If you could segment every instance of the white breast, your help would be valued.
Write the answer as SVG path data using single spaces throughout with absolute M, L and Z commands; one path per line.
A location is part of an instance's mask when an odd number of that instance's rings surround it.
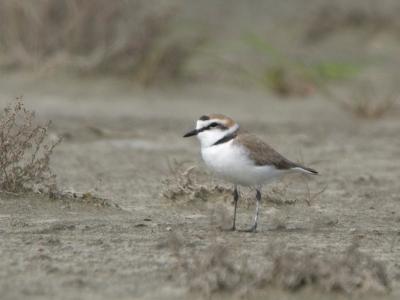
M 278 170 L 273 166 L 256 166 L 252 160 L 249 157 L 247 150 L 239 145 L 233 143 L 233 141 L 228 141 L 230 142 L 208 147 L 202 147 L 201 154 L 202 152 L 202 157 L 208 167 L 209 167 L 218 175 L 233 183 L 246 186 L 253 186 L 262 185 L 272 181 L 280 177 L 285 171 Z

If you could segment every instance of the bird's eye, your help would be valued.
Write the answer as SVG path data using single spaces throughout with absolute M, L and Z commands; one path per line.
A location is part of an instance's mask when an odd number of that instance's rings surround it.
M 217 127 L 219 124 L 215 122 L 214 122 L 209 125 L 212 129 L 212 127 Z

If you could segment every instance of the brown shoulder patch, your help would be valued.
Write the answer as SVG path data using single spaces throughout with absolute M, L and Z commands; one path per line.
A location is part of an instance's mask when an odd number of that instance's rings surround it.
M 248 150 L 250 158 L 255 162 L 255 165 L 259 166 L 272 165 L 279 169 L 283 170 L 292 168 L 297 166 L 297 165 L 284 157 L 263 141 L 256 136 L 245 132 L 244 133 L 240 132 L 237 136 L 235 140 L 236 143 L 240 143 L 242 145 Z

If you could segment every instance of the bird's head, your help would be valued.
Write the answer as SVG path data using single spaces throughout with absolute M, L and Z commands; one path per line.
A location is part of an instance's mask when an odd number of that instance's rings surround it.
M 224 115 L 219 114 L 202 115 L 196 122 L 196 128 L 186 133 L 183 137 L 197 136 L 200 141 L 202 147 L 207 147 L 211 146 L 221 139 L 228 135 L 233 133 L 238 130 L 239 126 L 234 120 Z

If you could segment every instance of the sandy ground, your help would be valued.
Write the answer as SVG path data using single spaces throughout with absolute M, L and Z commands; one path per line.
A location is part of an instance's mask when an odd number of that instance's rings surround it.
M 265 259 L 264 253 L 273 245 L 281 245 L 296 252 L 340 253 L 357 239 L 361 250 L 385 265 L 392 287 L 392 291 L 383 297 L 396 300 L 400 295 L 400 192 L 399 179 L 400 133 L 399 110 L 394 110 L 381 120 L 361 120 L 319 95 L 306 99 L 279 99 L 260 91 L 200 85 L 145 91 L 132 87 L 128 84 L 99 79 L 82 83 L 62 78 L 47 80 L 34 79 L 20 76 L 1 79 L 1 105 L 22 93 L 28 106 L 35 109 L 40 118 L 54 120 L 54 133 L 65 136 L 64 141 L 55 152 L 51 165 L 57 174 L 60 188 L 84 192 L 90 191 L 108 199 L 121 208 L 100 207 L 83 201 L 52 200 L 32 195 L 0 195 L 0 299 L 186 299 L 191 295 L 178 274 L 174 273 L 175 257 L 166 245 L 172 234 L 182 236 L 188 248 L 204 249 L 216 242 L 228 246 L 238 258 L 246 256 L 254 263 Z M 169 175 L 168 160 L 189 161 L 202 168 L 197 140 L 182 139 L 182 134 L 192 127 L 196 118 L 208 112 L 222 112 L 235 118 L 247 129 L 259 134 L 279 151 L 294 160 L 301 160 L 320 171 L 321 175 L 308 181 L 312 192 L 325 191 L 308 206 L 303 200 L 290 204 L 277 205 L 264 198 L 258 234 L 218 230 L 211 217 L 220 203 L 213 198 L 188 204 L 183 201 L 175 203 L 161 197 L 162 179 Z M 298 297 L 319 299 L 321 295 L 316 292 L 291 293 L 265 287 L 260 293 L 282 299 L 293 299 Z M 240 205 L 237 225 L 243 228 L 249 225 L 253 212 L 253 206 Z M 293 195 L 304 197 L 304 185 L 299 184 Z M 229 202 L 224 202 L 225 207 L 231 208 Z M 341 295 L 328 295 L 333 299 Z

